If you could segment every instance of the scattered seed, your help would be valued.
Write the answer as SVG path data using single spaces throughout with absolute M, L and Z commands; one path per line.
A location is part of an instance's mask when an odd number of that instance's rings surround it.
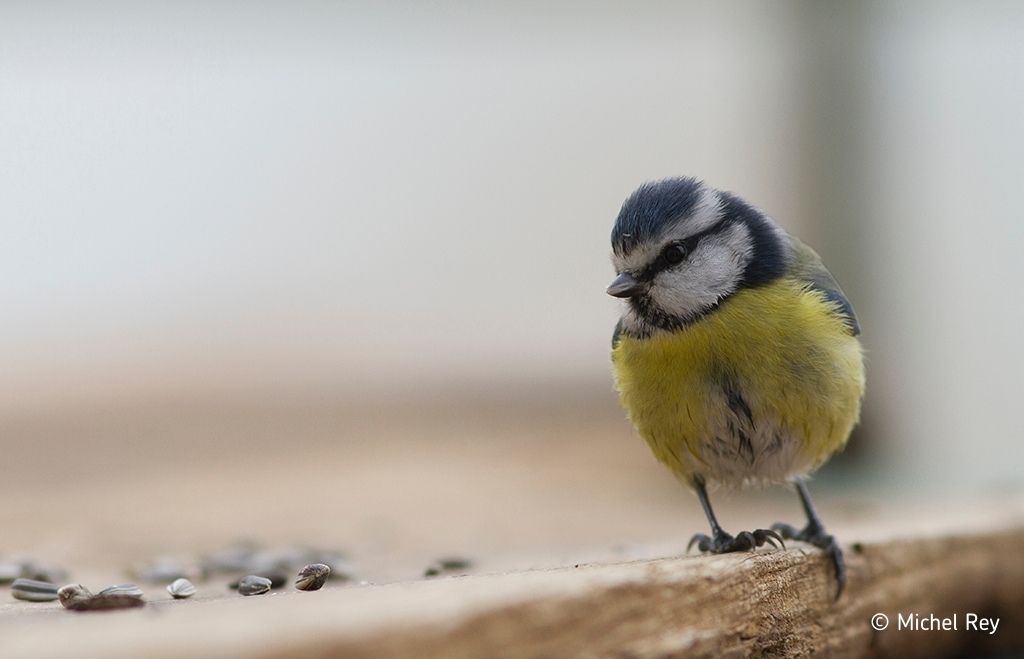
M 270 590 L 272 586 L 271 580 L 261 576 L 249 575 L 240 580 L 237 587 L 238 592 L 242 595 L 247 596 L 264 594 Z
M 93 595 L 90 591 L 80 584 L 69 584 L 62 587 L 58 590 L 58 597 L 62 605 L 66 608 L 71 608 L 71 603 L 93 597 Z
M 58 599 L 58 588 L 55 584 L 43 581 L 23 578 L 17 578 L 12 585 L 12 597 L 25 601 L 46 602 Z
M 181 599 L 188 598 L 196 593 L 196 588 L 190 581 L 184 578 L 179 578 L 169 585 L 167 586 L 167 590 L 174 599 Z
M 313 591 L 321 589 L 331 574 L 331 569 L 327 564 L 316 563 L 307 565 L 300 570 L 295 585 L 298 590 L 305 591 Z
M 354 580 L 354 574 L 345 554 L 339 551 L 316 549 L 302 545 L 291 545 L 279 548 L 261 549 L 255 542 L 241 542 L 204 557 L 201 564 L 206 573 L 224 573 L 236 575 L 259 575 L 270 580 L 272 589 L 284 588 L 290 582 L 290 577 L 307 564 L 324 564 L 331 568 L 330 576 L 332 580 L 345 581 Z M 237 589 L 240 580 L 236 579 L 227 585 L 231 589 Z
M 263 562 L 259 562 L 249 566 L 246 570 L 249 574 L 258 575 L 270 580 L 270 588 L 284 588 L 288 583 L 288 575 L 291 570 L 287 570 L 275 564 L 270 564 Z
M 260 575 L 269 580 L 271 589 L 282 589 L 288 582 L 289 576 L 282 572 L 261 572 Z M 236 590 L 241 582 L 241 578 L 232 581 L 227 584 L 228 590 Z
M 331 570 L 329 579 L 333 581 L 350 581 L 355 579 L 354 570 L 346 553 L 336 550 L 310 550 L 305 560 L 294 565 L 292 569 L 297 569 L 306 564 L 323 564 L 328 566 Z
M 117 584 L 105 588 L 98 593 L 98 595 L 121 595 L 142 598 L 144 594 L 142 590 L 136 584 Z
M 141 607 L 145 605 L 145 601 L 140 597 L 118 593 L 100 593 L 89 597 L 71 600 L 65 605 L 67 609 L 79 612 L 111 610 Z

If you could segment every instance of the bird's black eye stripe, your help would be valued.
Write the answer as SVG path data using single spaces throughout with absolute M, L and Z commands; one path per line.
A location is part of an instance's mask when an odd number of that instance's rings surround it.
M 647 269 L 650 275 L 653 276 L 661 271 L 679 264 L 689 255 L 695 245 L 691 238 L 683 241 L 674 241 L 663 248 L 656 259 Z
M 680 244 L 688 257 L 696 248 L 701 240 L 708 235 L 719 232 L 724 226 L 724 222 L 719 222 L 714 225 L 700 232 L 681 241 L 678 241 L 672 244 Z
M 662 250 L 658 256 L 637 278 L 643 280 L 650 280 L 660 272 L 666 269 L 677 265 L 687 258 L 697 247 L 701 239 L 712 233 L 719 231 L 723 227 L 721 222 L 685 239 L 671 242 Z

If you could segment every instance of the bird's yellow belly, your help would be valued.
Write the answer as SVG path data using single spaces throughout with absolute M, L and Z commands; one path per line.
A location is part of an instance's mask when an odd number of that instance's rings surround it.
M 861 345 L 824 297 L 796 281 L 784 279 L 772 284 L 736 293 L 713 312 L 685 329 L 640 340 L 623 335 L 613 350 L 617 386 L 629 416 L 658 459 L 689 483 L 695 476 L 730 485 L 781 481 L 811 472 L 844 445 L 857 419 L 865 386 Z

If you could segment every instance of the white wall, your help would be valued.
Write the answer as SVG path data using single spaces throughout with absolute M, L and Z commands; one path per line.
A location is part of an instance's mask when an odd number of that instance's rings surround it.
M 622 198 L 644 179 L 688 172 L 739 192 L 818 245 L 858 307 L 869 352 L 868 440 L 880 473 L 917 486 L 1021 486 L 1020 395 L 1024 221 L 1018 199 L 1024 172 L 1024 47 L 1021 3 L 829 3 L 572 4 L 461 8 L 445 4 L 196 3 L 144 9 L 128 4 L 0 4 L 0 411 L 59 410 L 64 402 L 166 394 L 375 386 L 384 391 L 431 381 L 523 382 L 565 376 L 607 383 L 607 346 L 617 307 L 601 292 L 609 277 L 607 234 Z
M 1020 39 L 1024 8 L 1020 3 L 919 3 L 903 11 L 877 11 L 871 16 L 872 40 L 865 63 L 870 74 L 864 171 L 870 194 L 864 204 L 867 246 L 865 277 L 874 350 L 870 357 L 872 401 L 880 415 L 878 443 L 886 463 L 910 483 L 938 488 L 981 486 L 991 490 L 1024 484 L 1024 428 L 1020 417 L 1024 355 L 1024 313 L 1020 288 L 1024 280 L 1024 213 L 1020 197 L 1024 180 L 1024 41 Z
M 756 5 L 536 6 L 359 5 L 214 3 L 147 9 L 124 5 L 29 5 L 0 7 L 0 186 L 3 380 L 0 395 L 3 406 L 46 405 L 46 401 L 152 391 L 328 383 L 341 387 L 471 374 L 484 379 L 574 374 L 606 378 L 608 342 L 617 307 L 602 292 L 610 277 L 608 233 L 622 198 L 644 179 L 689 172 L 741 191 L 792 225 L 798 222 L 798 56 L 791 9 Z

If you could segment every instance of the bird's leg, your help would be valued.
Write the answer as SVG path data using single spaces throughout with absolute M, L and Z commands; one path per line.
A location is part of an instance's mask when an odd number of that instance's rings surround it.
M 846 567 L 842 551 L 834 536 L 827 534 L 810 497 L 806 484 L 802 478 L 797 478 L 794 483 L 802 503 L 808 521 L 806 525 L 801 531 L 790 525 L 781 523 L 774 524 L 772 528 L 780 533 L 784 538 L 802 541 L 822 549 L 829 553 L 833 561 L 838 588 L 836 599 L 842 594 L 846 581 Z
M 694 481 L 694 486 L 703 509 L 709 523 L 712 535 L 695 534 L 688 543 L 687 552 L 695 543 L 701 552 L 718 554 L 741 551 L 753 550 L 767 543 L 777 548 L 776 540 L 784 546 L 783 539 L 774 530 L 758 529 L 752 532 L 744 531 L 734 537 L 723 530 L 718 522 L 711 506 L 703 479 L 696 477 Z

